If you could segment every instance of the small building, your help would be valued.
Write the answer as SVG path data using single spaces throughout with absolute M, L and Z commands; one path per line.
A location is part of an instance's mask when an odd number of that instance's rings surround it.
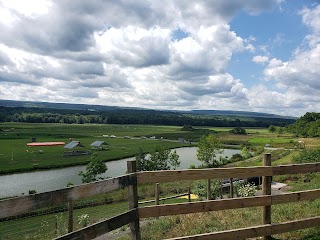
M 105 145 L 109 145 L 104 141 L 97 141 L 99 140 L 95 141 L 91 144 L 89 145 L 91 146 L 93 150 L 103 150 L 107 149 L 105 147 Z
M 88 155 L 90 154 L 90 151 L 84 148 L 84 147 L 81 143 L 80 145 L 80 141 L 72 141 L 70 142 L 63 147 L 66 149 L 70 149 L 65 151 L 64 151 L 63 155 L 64 157 L 71 156 Z

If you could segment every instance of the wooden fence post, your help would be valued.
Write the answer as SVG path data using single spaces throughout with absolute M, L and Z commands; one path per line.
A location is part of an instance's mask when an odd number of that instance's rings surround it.
M 233 198 L 234 194 L 233 183 L 233 178 L 230 178 L 230 198 Z
M 188 202 L 191 202 L 191 189 L 189 185 L 188 190 Z
M 155 192 L 155 204 L 158 205 L 159 205 L 159 196 L 160 194 L 159 183 L 156 183 Z
M 270 176 L 263 176 L 262 179 L 262 194 L 265 195 L 271 195 L 271 183 L 272 177 Z M 271 205 L 267 206 L 264 206 L 263 209 L 263 224 L 271 224 Z M 271 154 L 269 153 L 265 154 L 264 153 L 263 164 L 265 166 L 271 166 Z M 266 240 L 270 240 L 272 239 L 271 236 L 264 236 L 263 239 Z
M 138 199 L 137 180 L 136 175 L 135 175 L 133 176 L 132 177 L 132 182 L 128 187 L 128 196 L 129 206 L 129 210 L 138 208 Z M 139 240 L 141 239 L 139 221 L 138 211 L 136 211 L 136 213 L 135 217 L 130 224 L 131 235 L 131 239 L 135 240 Z M 136 171 L 136 161 L 127 161 L 127 172 L 130 173 L 135 173 Z
M 70 200 L 68 202 L 68 233 L 73 232 L 73 202 L 74 201 Z
M 211 200 L 212 199 L 211 188 L 211 182 L 209 178 L 207 181 L 207 200 Z

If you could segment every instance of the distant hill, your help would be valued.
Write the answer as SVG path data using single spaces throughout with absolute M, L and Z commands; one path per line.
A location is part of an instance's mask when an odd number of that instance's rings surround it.
M 101 105 L 79 104 L 62 103 L 40 102 L 23 101 L 5 100 L 0 100 L 0 106 L 9 107 L 42 108 L 67 109 L 77 110 L 92 111 L 113 111 L 129 109 L 134 110 L 148 110 L 155 111 L 150 109 L 130 107 L 108 106 Z M 189 114 L 202 115 L 228 116 L 254 117 L 288 119 L 297 119 L 296 117 L 288 116 L 284 116 L 272 114 L 256 112 L 241 111 L 225 110 L 201 110 L 179 111 L 166 110 L 160 111 L 162 110 L 155 110 L 158 112 L 173 112 Z
M 275 118 L 294 119 L 298 119 L 296 117 L 288 116 L 284 116 L 272 114 L 256 112 L 240 111 L 222 110 L 192 110 L 191 113 L 196 114 L 213 115 L 226 116 L 224 115 L 231 116 L 237 116 L 252 117 L 256 117 Z
M 0 122 L 17 122 L 40 123 L 75 123 L 79 124 L 86 123 L 128 124 L 145 124 L 168 125 L 176 125 L 181 126 L 185 125 L 200 126 L 227 127 L 269 127 L 270 125 L 281 126 L 285 126 L 295 122 L 295 118 L 264 113 L 238 111 L 204 110 L 177 111 L 173 110 L 156 110 L 140 108 L 82 104 L 55 103 L 22 101 L 0 100 Z

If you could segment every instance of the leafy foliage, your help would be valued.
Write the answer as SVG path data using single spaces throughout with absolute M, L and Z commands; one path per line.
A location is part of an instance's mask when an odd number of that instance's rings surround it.
M 97 154 L 95 152 L 91 157 L 91 162 L 87 165 L 86 170 L 85 172 L 81 171 L 80 171 L 78 175 L 81 176 L 82 181 L 83 183 L 87 183 L 99 180 L 100 179 L 104 179 L 100 177 L 97 176 L 106 172 L 108 168 L 107 167 L 103 161 L 97 158 Z
M 200 140 L 198 144 L 197 157 L 199 161 L 203 162 L 204 166 L 207 167 L 215 167 L 220 165 L 220 160 L 216 159 L 216 155 L 223 152 L 221 143 L 216 137 L 212 135 L 207 135 L 209 136 L 203 136 Z
M 243 148 L 242 148 L 241 152 L 241 156 L 245 159 L 252 157 L 252 155 L 248 149 L 249 148 L 245 147 Z
M 246 130 L 240 127 L 236 127 L 231 130 L 230 131 L 231 133 L 238 134 L 246 135 Z
M 294 157 L 293 160 L 296 163 L 303 163 L 318 162 L 320 158 L 320 149 L 315 149 L 317 150 L 306 150 L 302 152 L 297 156 Z
M 197 195 L 201 197 L 207 197 L 207 184 L 208 186 L 207 180 L 199 180 L 194 182 L 192 192 Z M 212 199 L 216 199 L 219 195 L 220 192 L 221 182 L 217 180 L 210 180 L 211 186 L 210 184 L 211 190 L 211 197 Z
M 164 147 L 159 147 L 161 148 L 157 148 L 154 152 L 150 153 L 148 157 L 146 155 L 141 148 L 135 158 L 137 163 L 137 170 L 140 171 L 149 171 L 164 170 L 175 169 L 179 166 L 180 166 L 179 156 L 175 150 L 171 152 L 170 148 Z
M 287 128 L 289 132 L 293 133 L 297 136 L 306 137 L 319 137 L 320 135 L 320 113 L 311 112 L 309 112 L 297 120 L 294 124 L 289 125 Z

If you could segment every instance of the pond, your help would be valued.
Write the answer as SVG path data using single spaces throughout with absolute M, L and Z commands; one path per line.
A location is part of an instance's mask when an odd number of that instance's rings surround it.
M 75 185 L 81 184 L 81 179 L 78 175 L 79 171 L 84 171 L 87 166 L 75 166 L 66 168 L 50 170 L 31 172 L 0 176 L 0 198 L 11 196 L 20 196 L 23 194 L 27 195 L 29 190 L 35 190 L 39 193 L 58 189 L 65 188 L 69 182 L 73 183 Z M 182 148 L 176 149 L 177 153 L 180 157 L 181 165 L 178 169 L 187 169 L 192 164 L 197 165 L 195 166 L 202 164 L 197 159 L 196 155 L 197 151 L 197 147 L 191 147 L 187 148 Z M 126 158 L 115 161 L 110 161 L 106 163 L 108 170 L 104 176 L 105 177 L 114 177 L 126 174 L 127 164 L 127 160 L 132 160 L 135 158 Z M 230 149 L 225 149 L 223 153 L 218 155 L 218 159 L 221 156 L 230 158 L 233 154 L 240 153 L 240 150 Z

